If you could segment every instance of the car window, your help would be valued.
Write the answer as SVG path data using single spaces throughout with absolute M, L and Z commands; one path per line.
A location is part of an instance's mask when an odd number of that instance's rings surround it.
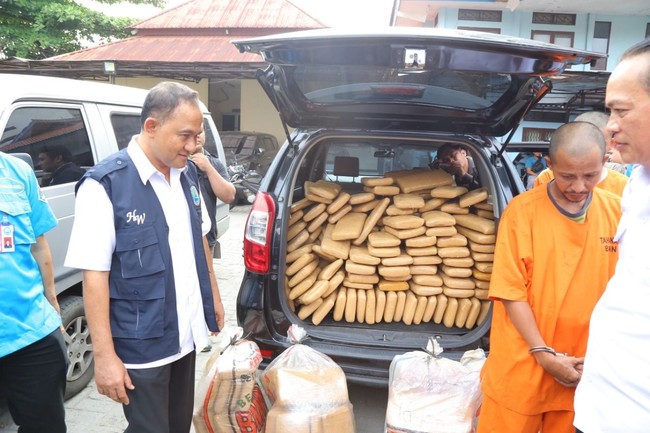
M 325 174 L 327 180 L 346 182 L 360 182 L 360 177 L 379 177 L 390 171 L 409 169 L 428 166 L 432 159 L 430 150 L 421 146 L 403 145 L 385 145 L 374 143 L 358 143 L 330 143 L 325 160 Z M 357 158 L 359 165 L 359 176 L 334 176 L 335 161 L 337 156 Z
M 0 141 L 0 151 L 8 153 L 26 153 L 31 156 L 36 174 L 40 181 L 46 175 L 39 161 L 39 155 L 48 149 L 63 148 L 68 152 L 72 162 L 81 168 L 88 168 L 94 165 L 88 132 L 80 108 L 73 108 L 41 106 L 37 107 L 23 107 L 15 109 L 10 115 Z
M 340 104 L 367 101 L 376 102 L 406 100 L 416 103 L 444 105 L 446 100 L 449 106 L 471 109 L 483 109 L 491 106 L 510 89 L 511 75 L 485 72 L 472 72 L 391 68 L 379 66 L 325 66 L 299 65 L 294 72 L 294 78 L 304 96 L 310 101 L 321 104 Z
M 270 151 L 274 150 L 274 141 L 271 139 L 267 137 L 264 137 L 261 142 L 261 147 L 266 151 Z
M 141 120 L 139 115 L 133 114 L 123 114 L 113 113 L 111 116 L 111 122 L 118 146 L 119 150 L 127 147 L 132 137 L 140 132 L 141 128 Z

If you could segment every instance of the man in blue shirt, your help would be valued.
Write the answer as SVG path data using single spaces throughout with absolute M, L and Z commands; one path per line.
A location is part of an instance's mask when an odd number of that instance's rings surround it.
M 24 162 L 12 156 L 0 152 L 0 300 L 0 394 L 7 398 L 9 410 L 21 433 L 66 433 L 64 403 L 67 362 L 65 345 L 61 330 L 60 311 L 56 296 L 50 249 L 44 234 L 56 226 L 57 221 L 40 190 L 33 170 Z
M 528 157 L 525 162 L 525 169 L 528 176 L 527 179 L 527 190 L 531 190 L 534 186 L 534 182 L 537 177 L 547 166 L 546 162 L 541 152 L 534 152 L 532 156 Z

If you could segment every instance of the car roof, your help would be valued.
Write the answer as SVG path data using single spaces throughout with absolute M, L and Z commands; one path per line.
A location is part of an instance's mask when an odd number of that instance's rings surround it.
M 0 74 L 0 87 L 4 89 L 0 93 L 0 109 L 17 101 L 24 100 L 58 101 L 64 100 L 79 102 L 90 102 L 125 105 L 141 108 L 149 90 L 144 89 L 100 82 L 54 77 L 17 74 Z M 204 113 L 209 112 L 202 102 L 201 107 Z

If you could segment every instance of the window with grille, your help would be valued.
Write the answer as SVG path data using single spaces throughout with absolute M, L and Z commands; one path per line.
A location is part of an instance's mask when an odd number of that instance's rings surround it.
M 523 128 L 522 133 L 522 141 L 550 141 L 552 135 L 555 130 L 554 129 L 538 128 Z
M 485 10 L 463 9 L 459 9 L 458 14 L 458 20 L 467 21 L 477 21 L 498 22 L 502 22 L 502 12 L 493 10 Z
M 545 13 L 539 12 L 533 12 L 532 24 L 558 25 L 570 25 L 572 26 L 576 24 L 576 14 Z

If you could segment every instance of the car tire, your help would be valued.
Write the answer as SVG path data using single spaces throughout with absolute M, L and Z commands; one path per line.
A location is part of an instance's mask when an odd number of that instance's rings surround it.
M 59 301 L 63 326 L 65 330 L 64 335 L 67 351 L 69 363 L 67 369 L 66 380 L 67 378 L 65 397 L 66 400 L 75 395 L 85 388 L 92 378 L 94 373 L 94 357 L 91 338 L 85 314 L 82 296 L 68 296 Z

